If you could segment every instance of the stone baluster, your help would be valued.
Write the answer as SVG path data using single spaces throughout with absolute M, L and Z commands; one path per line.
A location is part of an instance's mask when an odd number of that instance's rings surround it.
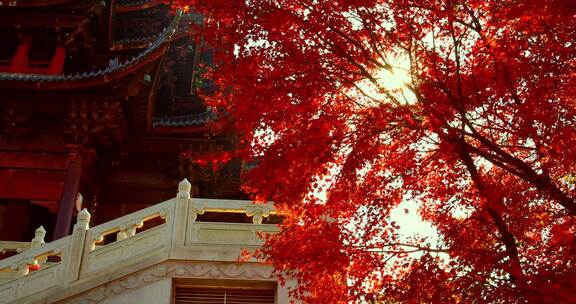
M 30 244 L 30 249 L 38 248 L 45 244 L 45 243 L 44 239 L 46 235 L 46 230 L 42 227 L 44 226 L 41 226 L 35 230 L 35 235 Z M 32 263 L 32 264 L 37 266 L 42 265 L 46 262 L 47 258 L 47 256 L 43 256 L 38 259 L 34 259 Z
M 205 208 L 204 206 L 193 201 L 192 202 L 189 206 L 189 216 L 188 220 L 189 220 L 188 224 L 190 227 L 187 232 L 191 234 L 187 238 L 190 242 L 194 243 L 197 241 L 198 235 L 197 237 L 198 229 L 192 225 L 196 222 L 198 214 L 199 215 L 201 215 L 205 213 Z
M 203 206 L 199 204 L 195 204 L 189 207 L 191 211 L 190 218 L 190 222 L 193 223 L 196 221 L 198 215 L 201 215 L 205 213 L 205 210 Z
M 104 236 L 103 233 L 99 233 L 93 236 L 91 241 L 90 242 L 90 251 L 92 251 L 96 248 L 96 244 L 101 242 L 104 240 Z
M 42 227 L 44 226 L 41 226 L 35 230 L 35 235 L 33 239 L 31 240 L 30 249 L 37 248 L 45 244 L 45 243 L 44 239 L 46 235 L 46 230 Z
M 269 206 L 265 205 L 258 205 L 254 204 L 249 206 L 245 209 L 247 216 L 252 217 L 254 225 L 255 224 L 261 224 L 263 219 L 263 217 L 268 217 L 271 211 Z
M 138 220 L 133 221 L 126 224 L 120 227 L 118 232 L 116 234 L 116 241 L 121 241 L 126 239 L 135 235 L 137 229 L 142 227 L 144 223 L 142 219 L 138 219 Z
M 78 213 L 76 223 L 74 226 L 67 252 L 65 252 L 63 258 L 62 256 L 66 276 L 64 284 L 66 286 L 72 282 L 79 279 L 82 257 L 85 251 L 89 252 L 92 248 L 85 248 L 85 240 L 88 229 L 91 216 L 87 209 L 85 208 Z M 93 245 L 92 241 L 89 246 Z
M 176 202 L 174 211 L 173 228 L 173 234 L 172 241 L 173 245 L 179 246 L 184 245 L 186 237 L 187 221 L 188 214 L 189 210 L 189 203 L 191 200 L 191 183 L 185 178 L 178 184 L 178 190 L 176 198 Z
M 142 220 L 138 220 L 136 221 L 128 224 L 121 230 L 124 230 L 126 235 L 126 237 L 131 237 L 135 235 L 137 229 L 142 227 L 143 226 L 143 222 Z
M 168 220 L 168 210 L 166 209 L 162 209 L 164 210 L 159 211 L 158 216 L 162 219 L 166 221 Z
M 116 241 L 121 241 L 127 238 L 128 237 L 126 231 L 127 230 L 123 227 L 122 226 L 118 232 L 117 231 L 116 237 Z

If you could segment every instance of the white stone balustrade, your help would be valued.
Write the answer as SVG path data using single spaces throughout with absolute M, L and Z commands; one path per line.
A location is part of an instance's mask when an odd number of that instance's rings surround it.
M 23 252 L 0 261 L 0 303 L 11 303 L 20 298 L 24 298 L 39 293 L 54 290 L 67 285 L 71 281 L 79 278 L 67 276 L 68 270 L 79 266 L 84 239 L 84 235 L 90 217 L 86 220 L 87 211 L 83 210 L 79 215 L 72 235 L 44 245 L 44 237 L 46 232 L 43 227 L 37 229 L 29 250 Z M 76 229 L 80 226 L 85 227 L 84 231 Z
M 255 204 L 249 201 L 202 199 L 190 197 L 191 184 L 185 179 L 179 185 L 176 198 L 155 205 L 94 227 L 87 227 L 91 216 L 86 209 L 79 213 L 72 235 L 44 245 L 45 230 L 40 226 L 28 249 L 16 255 L 0 261 L 0 303 L 28 303 L 23 298 L 30 299 L 34 293 L 39 300 L 42 294 L 54 289 L 65 290 L 68 286 L 93 279 L 114 277 L 118 268 L 141 269 L 169 259 L 179 260 L 236 261 L 241 251 L 255 249 L 263 243 L 259 234 L 278 232 L 276 225 L 262 224 L 262 219 L 275 212 L 272 204 Z M 197 222 L 197 216 L 206 212 L 242 213 L 253 218 L 253 223 Z

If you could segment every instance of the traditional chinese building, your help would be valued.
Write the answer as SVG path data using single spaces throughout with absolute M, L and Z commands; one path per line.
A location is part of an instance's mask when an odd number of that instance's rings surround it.
M 211 93 L 212 85 L 201 77 L 203 67 L 211 64 L 212 51 L 194 34 L 194 28 L 202 23 L 201 16 L 176 12 L 159 0 L 0 0 L 0 227 L 0 303 L 233 303 L 288 303 L 287 292 L 273 277 L 269 265 L 236 261 L 242 250 L 259 248 L 259 233 L 275 233 L 273 206 L 237 200 L 243 198 L 239 188 L 242 164 L 234 159 L 223 166 L 204 165 L 199 160 L 230 149 L 233 140 L 225 134 L 214 134 L 209 126 L 216 116 L 203 103 L 197 92 Z
M 192 183 L 195 196 L 217 198 L 238 198 L 240 163 L 236 161 L 216 171 L 193 162 L 203 155 L 227 149 L 231 140 L 224 135 L 210 134 L 209 125 L 213 115 L 196 94 L 198 90 L 211 90 L 210 85 L 199 76 L 202 65 L 210 63 L 211 53 L 194 34 L 193 25 L 201 23 L 201 17 L 193 14 L 179 15 L 157 0 L 22 0 L 18 1 L 0 0 L 0 112 L 2 116 L 0 139 L 0 239 L 17 241 L 31 239 L 35 228 L 43 224 L 50 240 L 69 235 L 74 214 L 86 206 L 91 213 L 95 224 L 104 222 L 170 198 L 178 181 L 186 176 Z

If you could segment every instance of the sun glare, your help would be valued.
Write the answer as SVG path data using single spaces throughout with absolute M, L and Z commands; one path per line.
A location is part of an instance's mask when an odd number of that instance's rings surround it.
M 393 69 L 392 71 L 385 69 L 381 69 L 376 72 L 374 77 L 383 88 L 390 90 L 404 89 L 411 79 L 407 71 L 403 69 Z
M 372 72 L 373 80 L 369 79 L 363 79 L 355 83 L 356 87 L 351 90 L 354 96 L 364 96 L 370 98 L 370 104 L 386 102 L 392 102 L 404 104 L 411 104 L 416 102 L 416 97 L 407 87 L 412 81 L 409 71 L 409 62 L 406 60 L 399 59 L 391 61 L 393 68 L 389 69 L 382 68 Z

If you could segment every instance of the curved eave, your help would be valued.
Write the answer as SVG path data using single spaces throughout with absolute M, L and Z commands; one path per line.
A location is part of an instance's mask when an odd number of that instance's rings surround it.
M 158 36 L 156 41 L 150 44 L 148 48 L 139 54 L 123 63 L 115 62 L 111 62 L 107 68 L 96 71 L 86 72 L 81 75 L 42 75 L 24 74 L 0 73 L 0 88 L 3 87 L 10 89 L 41 89 L 45 90 L 66 89 L 92 87 L 96 85 L 106 84 L 113 81 L 121 78 L 135 71 L 160 58 L 166 51 L 169 46 L 165 43 L 171 40 L 181 17 L 180 10 L 171 24 L 163 33 Z
M 120 79 L 158 60 L 166 50 L 167 46 L 163 46 L 151 52 L 146 58 L 124 68 L 105 75 L 75 80 L 47 81 L 38 80 L 40 81 L 6 80 L 0 80 L 0 88 L 7 89 L 27 89 L 48 90 L 71 89 L 86 88 L 105 85 Z
M 152 127 L 148 130 L 158 133 L 173 133 L 177 134 L 182 133 L 191 133 L 208 131 L 210 128 L 210 124 L 217 118 L 215 113 L 208 110 L 206 112 L 186 115 L 163 117 L 157 117 L 153 118 Z

